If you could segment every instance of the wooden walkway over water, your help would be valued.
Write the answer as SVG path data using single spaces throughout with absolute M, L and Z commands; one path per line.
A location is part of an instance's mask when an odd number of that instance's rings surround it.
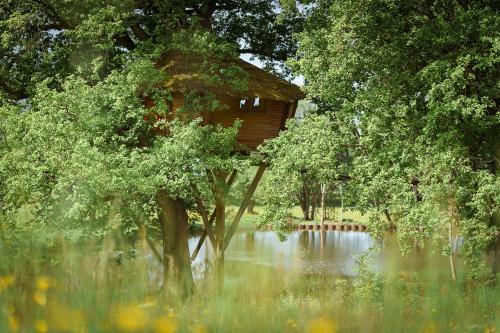
M 322 224 L 316 223 L 299 223 L 293 226 L 295 230 L 320 230 L 329 231 L 327 230 L 336 231 L 366 231 L 367 228 L 366 225 L 358 223 L 326 223 Z M 273 225 L 269 224 L 265 226 L 267 230 L 273 230 Z

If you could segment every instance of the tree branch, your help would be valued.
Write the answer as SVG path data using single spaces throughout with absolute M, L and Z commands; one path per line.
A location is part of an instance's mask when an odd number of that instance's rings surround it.
M 8 95 L 8 97 L 14 100 L 20 100 L 28 97 L 27 92 L 26 94 L 25 88 L 23 89 L 16 89 L 9 86 L 8 85 L 5 81 L 6 80 L 0 80 L 0 90 L 4 92 L 4 93 Z
M 126 34 L 127 35 L 123 35 L 115 37 L 115 41 L 117 45 L 122 46 L 128 49 L 128 50 L 132 50 L 135 49 L 136 46 L 133 40 Z
M 244 53 L 248 53 L 256 55 L 258 55 L 273 59 L 274 60 L 285 61 L 288 59 L 285 57 L 281 56 L 277 56 L 277 55 L 267 51 L 254 49 L 250 48 L 242 48 L 244 49 L 240 49 L 237 51 L 241 54 Z
M 49 17 L 50 17 L 56 22 L 58 22 L 58 24 L 54 23 L 59 29 L 70 28 L 70 26 L 69 22 L 62 18 L 57 11 L 55 7 L 42 0 L 30 0 L 39 5 L 45 10 Z

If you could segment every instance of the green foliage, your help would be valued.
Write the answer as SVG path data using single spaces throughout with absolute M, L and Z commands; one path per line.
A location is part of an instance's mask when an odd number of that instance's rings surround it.
M 305 181 L 312 179 L 319 182 L 331 182 L 339 176 L 340 172 L 338 159 L 340 150 L 334 134 L 334 127 L 328 116 L 322 115 L 308 114 L 300 124 L 294 120 L 287 121 L 287 131 L 281 133 L 278 138 L 267 141 L 259 151 L 264 154 L 270 166 L 267 176 L 263 183 L 263 199 L 265 203 L 265 209 L 259 220 L 261 225 L 268 223 L 273 223 L 281 238 L 285 238 L 286 223 L 296 202 L 297 195 Z
M 214 87 L 223 84 L 237 91 L 247 90 L 247 75 L 229 60 L 237 57 L 242 39 L 246 51 L 268 60 L 283 59 L 296 47 L 287 37 L 301 23 L 290 18 L 277 22 L 279 3 L 266 1 L 138 1 L 64 0 L 24 1 L 3 1 L 0 5 L 0 57 L 5 60 L 0 66 L 0 211 L 3 230 L 15 231 L 44 229 L 52 236 L 59 231 L 73 240 L 86 235 L 102 236 L 120 228 L 127 234 L 135 232 L 137 222 L 153 225 L 158 215 L 154 196 L 161 189 L 191 205 L 194 189 L 207 199 L 212 196 L 209 180 L 213 171 L 222 172 L 243 168 L 247 163 L 234 153 L 239 122 L 226 129 L 219 126 L 201 126 L 199 119 L 193 119 L 196 112 L 225 108 L 212 94 L 194 89 L 185 92 L 186 102 L 177 119 L 166 123 L 171 111 L 167 106 L 171 97 L 168 92 L 161 89 L 167 77 L 156 65 L 165 52 L 172 51 L 195 57 L 200 61 L 199 78 Z M 145 96 L 154 100 L 155 106 L 149 109 L 143 107 Z M 158 131 L 169 135 L 157 135 Z M 249 33 L 248 26 L 255 28 Z
M 121 68 L 132 51 L 150 54 L 157 48 L 167 49 L 176 43 L 192 49 L 198 46 L 198 51 L 211 49 L 222 42 L 241 52 L 251 53 L 266 62 L 284 61 L 296 51 L 296 44 L 292 37 L 293 32 L 299 31 L 303 21 L 300 14 L 289 15 L 278 21 L 281 6 L 277 1 L 259 0 L 232 1 L 194 0 L 166 1 L 158 0 L 45 0 L 41 1 L 23 0 L 5 0 L 0 3 L 0 56 L 3 60 L 0 66 L 0 92 L 10 101 L 31 97 L 38 82 L 46 78 L 63 77 L 78 72 L 88 77 L 96 74 L 100 80 L 113 70 Z M 193 44 L 191 35 L 202 26 L 212 32 L 204 34 L 213 41 Z M 178 38 L 181 30 L 186 30 L 180 36 L 187 39 Z M 98 63 L 98 68 L 92 65 Z
M 153 111 L 143 106 L 142 96 L 155 96 L 159 102 L 167 96 L 156 87 L 166 78 L 149 60 L 137 59 L 128 64 L 124 71 L 113 71 L 104 80 L 93 85 L 78 76 L 71 76 L 61 83 L 61 90 L 50 89 L 48 80 L 40 85 L 28 111 L 9 106 L 2 109 L 1 127 L 5 144 L 0 162 L 2 210 L 12 220 L 16 219 L 20 209 L 30 209 L 32 216 L 31 225 L 36 226 L 56 224 L 71 233 L 81 225 L 87 233 L 100 235 L 120 226 L 128 231 L 135 222 L 142 223 L 146 216 L 156 217 L 154 199 L 157 191 L 162 188 L 175 197 L 188 198 L 192 195 L 192 183 L 205 192 L 209 189 L 207 170 L 229 170 L 243 165 L 236 156 L 230 155 L 234 148 L 238 125 L 228 128 L 199 125 L 198 119 L 189 122 L 173 121 L 167 124 L 157 124 L 146 121 L 145 117 Z M 168 137 L 153 134 L 153 127 L 167 127 L 170 132 Z M 159 111 L 163 103 L 157 103 L 156 107 Z
M 500 185 L 498 155 L 500 138 L 499 95 L 500 55 L 499 51 L 500 9 L 495 1 L 468 2 L 464 1 L 368 1 L 300 1 L 307 15 L 304 31 L 296 35 L 299 42 L 298 58 L 290 62 L 297 72 L 305 76 L 307 93 L 319 106 L 318 112 L 327 113 L 332 125 L 318 125 L 322 130 L 332 126 L 336 130 L 319 134 L 329 136 L 327 146 L 320 150 L 320 157 L 311 160 L 325 162 L 316 166 L 335 171 L 349 180 L 345 187 L 346 203 L 361 210 L 372 212 L 372 231 L 380 235 L 391 224 L 397 227 L 402 249 L 406 251 L 417 241 L 421 244 L 425 238 L 432 237 L 437 241 L 446 237 L 448 228 L 464 236 L 463 254 L 467 257 L 472 277 L 484 275 L 482 259 L 487 247 L 499 225 Z M 271 174 L 284 170 L 279 180 L 272 183 L 279 188 L 268 190 L 286 206 L 293 191 L 297 190 L 300 178 L 295 165 L 268 148 L 272 165 Z M 308 155 L 315 157 L 318 133 L 312 132 L 306 118 L 303 133 L 293 129 L 275 142 L 289 141 L 286 154 L 302 164 Z M 294 1 L 286 1 L 291 13 L 299 10 Z M 328 158 L 333 150 L 344 158 L 335 160 Z M 272 219 L 283 219 L 287 215 L 275 212 Z M 423 227 L 425 232 L 417 232 L 416 227 Z

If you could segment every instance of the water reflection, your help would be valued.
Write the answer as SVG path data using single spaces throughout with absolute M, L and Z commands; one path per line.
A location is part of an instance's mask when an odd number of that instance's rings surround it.
M 285 242 L 280 241 L 275 233 L 271 231 L 250 231 L 237 233 L 233 238 L 225 255 L 226 260 L 230 260 L 243 262 L 247 261 L 261 265 L 276 267 L 295 273 L 353 276 L 357 274 L 357 257 L 372 247 L 380 250 L 373 253 L 369 262 L 369 269 L 386 275 L 418 273 L 423 274 L 448 274 L 448 258 L 440 255 L 438 250 L 433 256 L 431 248 L 415 248 L 408 256 L 404 256 L 400 253 L 396 238 L 392 235 L 388 235 L 382 240 L 374 240 L 367 233 L 351 231 L 324 231 L 309 230 L 291 232 Z M 213 257 L 212 248 L 207 247 L 205 243 L 193 264 L 201 273 Z M 190 249 L 193 250 L 197 243 L 199 237 L 192 237 L 190 241 Z
M 227 260 L 248 261 L 263 265 L 283 268 L 291 272 L 343 275 L 354 275 L 356 271 L 356 256 L 370 248 L 375 243 L 368 234 L 359 232 L 323 231 L 314 231 L 299 231 L 291 233 L 286 241 L 281 242 L 273 231 L 260 231 L 242 232 L 235 235 L 232 240 L 225 255 Z M 206 258 L 211 258 L 213 254 L 210 248 L 205 244 L 193 264 L 198 266 L 206 262 Z M 190 248 L 194 249 L 199 237 L 195 237 L 190 240 Z

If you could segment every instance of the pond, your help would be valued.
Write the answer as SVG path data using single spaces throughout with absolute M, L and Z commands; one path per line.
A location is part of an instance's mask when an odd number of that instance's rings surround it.
M 386 275 L 405 274 L 415 272 L 433 274 L 449 274 L 449 265 L 448 258 L 441 255 L 439 251 L 434 252 L 429 248 L 415 248 L 406 256 L 401 254 L 395 236 L 388 233 L 383 240 L 374 240 L 368 233 L 349 231 L 309 231 L 296 231 L 289 234 L 286 241 L 280 241 L 274 231 L 243 231 L 236 234 L 233 238 L 225 254 L 226 261 L 249 262 L 260 265 L 279 268 L 291 273 L 327 275 L 352 276 L 357 275 L 357 257 L 371 248 L 377 249 L 370 254 L 369 266 L 370 270 Z M 213 256 L 212 248 L 205 242 L 193 264 L 197 271 L 203 270 L 203 268 Z M 191 237 L 190 242 L 191 251 L 196 247 L 199 237 Z

